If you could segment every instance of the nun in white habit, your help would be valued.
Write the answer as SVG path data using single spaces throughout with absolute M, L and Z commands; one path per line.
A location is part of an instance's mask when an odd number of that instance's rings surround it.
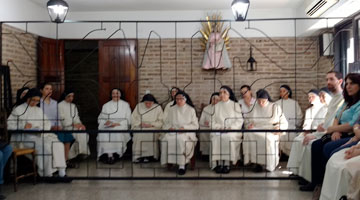
M 20 147 L 31 148 L 35 148 L 36 152 L 36 162 L 38 169 L 38 175 L 46 177 L 50 177 L 54 172 L 58 171 L 60 177 L 64 177 L 66 174 L 66 165 L 64 153 L 64 147 L 63 143 L 59 141 L 57 135 L 50 133 L 18 133 L 12 135 L 11 142 L 20 143 Z M 40 101 L 41 94 L 39 90 L 35 88 L 29 90 L 25 97 L 27 99 L 26 102 L 16 107 L 8 117 L 7 124 L 9 130 L 40 130 L 49 131 L 51 128 L 51 123 L 47 117 L 43 112 L 41 108 L 37 107 L 37 105 Z
M 280 99 L 276 102 L 280 107 L 286 118 L 288 122 L 288 129 L 299 129 L 303 126 L 302 125 L 303 114 L 298 102 L 293 99 L 292 98 L 292 92 L 291 88 L 287 85 L 281 85 L 279 91 L 280 89 Z M 287 155 L 290 155 L 291 145 L 293 140 L 297 135 L 297 133 L 287 132 L 287 133 L 281 136 L 281 140 L 280 147 L 281 151 Z
M 311 107 L 306 110 L 305 114 L 305 118 L 303 128 L 305 130 L 317 129 L 318 125 L 324 122 L 325 117 L 328 107 L 328 105 L 331 100 L 330 92 L 327 88 L 323 88 L 318 92 L 315 90 L 310 90 L 308 94 L 308 99 Z M 302 143 L 304 143 L 304 139 L 306 135 L 311 133 L 307 132 L 303 132 L 298 136 L 294 140 L 291 150 L 287 166 L 294 174 L 298 174 L 298 170 L 302 160 L 304 152 L 307 146 Z M 317 94 L 319 93 L 319 97 Z
M 186 172 L 186 164 L 188 164 L 193 156 L 195 147 L 197 140 L 195 132 L 177 132 L 175 133 L 166 133 L 162 136 L 161 141 L 161 164 L 175 164 L 179 166 L 178 171 L 178 175 L 184 175 Z M 190 98 L 186 93 L 182 91 L 178 91 L 175 97 L 176 104 L 172 105 L 169 109 L 167 118 L 164 119 L 163 130 L 175 130 L 198 129 L 199 127 L 198 121 L 194 107 Z
M 142 100 L 135 108 L 132 114 L 131 127 L 136 130 L 161 130 L 163 123 L 163 112 L 161 107 L 158 103 L 155 98 L 152 94 L 147 94 L 143 96 Z M 147 163 L 153 158 L 157 160 L 159 157 L 159 142 L 158 142 L 160 134 L 158 133 L 153 133 L 147 132 L 145 133 L 134 133 L 133 138 L 133 162 L 137 163 L 141 162 Z
M 128 130 L 131 124 L 131 110 L 129 105 L 127 102 L 120 99 L 121 95 L 122 95 L 120 89 L 114 88 L 111 92 L 111 100 L 103 105 L 100 115 L 98 117 L 99 130 Z M 113 132 L 111 133 L 99 133 L 97 137 L 97 147 L 98 159 L 102 156 L 101 160 L 108 164 L 115 164 L 115 157 L 122 157 L 127 148 L 127 144 L 131 138 L 129 133 L 117 133 Z
M 240 158 L 240 148 L 242 140 L 242 133 L 238 132 L 219 132 L 221 131 L 211 133 L 211 144 L 210 167 L 217 173 L 229 173 L 231 164 L 235 165 Z M 220 97 L 220 101 L 215 105 L 215 109 L 211 126 L 211 129 L 215 130 L 234 129 L 242 129 L 243 119 L 241 109 L 233 92 L 230 87 L 226 86 L 222 86 L 219 91 Z
M 58 105 L 59 116 L 61 125 L 63 128 L 63 130 L 86 130 L 86 127 L 82 123 L 80 119 L 77 107 L 74 103 L 72 103 L 75 95 L 73 90 L 66 89 L 62 95 L 60 102 Z M 74 133 L 69 135 L 71 135 L 75 141 L 72 145 L 67 147 L 65 142 L 65 156 L 67 160 L 74 158 L 78 155 L 82 155 L 87 156 L 90 154 L 88 143 L 89 138 L 87 133 Z
M 219 94 L 220 93 L 216 92 L 212 94 L 210 100 L 210 104 L 203 108 L 203 110 L 199 121 L 200 129 L 210 129 L 214 112 L 215 105 L 219 102 Z M 200 149 L 201 154 L 204 155 L 209 155 L 210 147 L 210 134 L 209 132 L 199 133 Z
M 279 162 L 279 135 L 282 133 L 276 132 L 249 132 L 244 135 L 243 149 L 244 151 L 244 164 L 256 163 L 255 171 L 258 172 L 262 171 L 264 165 L 266 170 L 270 171 L 274 171 Z M 288 123 L 282 111 L 280 106 L 272 102 L 270 96 L 266 90 L 260 89 L 256 94 L 257 98 L 257 102 L 252 111 L 248 115 L 245 126 L 248 129 L 266 129 L 270 130 L 287 129 L 288 127 Z

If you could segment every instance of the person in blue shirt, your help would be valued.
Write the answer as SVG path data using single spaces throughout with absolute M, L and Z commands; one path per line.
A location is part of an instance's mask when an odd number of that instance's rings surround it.
M 343 91 L 344 101 L 343 105 L 338 109 L 337 113 L 332 126 L 331 126 L 326 130 L 326 134 L 320 139 L 313 142 L 311 154 L 312 154 L 312 182 L 311 184 L 313 190 L 315 185 L 320 186 L 322 184 L 325 172 L 325 167 L 328 160 L 332 154 L 338 150 L 338 148 L 347 143 L 351 139 L 353 127 L 359 118 L 360 114 L 360 74 L 350 73 L 345 78 L 345 90 Z M 308 191 L 311 189 L 307 188 L 299 188 Z

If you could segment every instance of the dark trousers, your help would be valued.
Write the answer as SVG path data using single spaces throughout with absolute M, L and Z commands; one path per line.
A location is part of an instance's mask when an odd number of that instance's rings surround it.
M 312 158 L 311 156 L 312 182 L 314 184 L 322 184 L 324 178 L 326 165 L 329 159 L 333 152 L 336 152 L 341 145 L 345 144 L 350 138 L 350 136 L 346 135 L 345 136 L 345 137 L 336 141 L 332 141 L 325 143 L 320 139 L 313 142 L 312 145 L 311 154 Z

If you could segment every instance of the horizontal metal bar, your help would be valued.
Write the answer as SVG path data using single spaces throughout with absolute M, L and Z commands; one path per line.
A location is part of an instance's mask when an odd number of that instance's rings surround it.
M 224 130 L 216 129 L 210 130 L 212 129 L 200 130 L 202 129 L 176 130 L 133 130 L 129 129 L 131 130 L 63 130 L 55 131 L 49 130 L 45 131 L 39 130 L 8 130 L 9 133 L 92 133 L 90 134 L 97 133 L 185 133 L 189 132 L 204 133 L 208 133 L 219 132 L 223 133 L 232 132 L 240 132 L 244 133 L 249 132 L 306 132 L 315 132 L 316 130 L 291 129 L 281 130 L 256 129 L 244 130 L 246 129 L 234 129 L 230 130 L 226 129 Z
M 122 23 L 188 23 L 205 22 L 209 22 L 206 20 L 65 20 L 64 24 L 69 23 Z M 210 20 L 208 21 L 227 22 L 241 22 L 262 21 L 279 21 L 300 20 L 321 20 L 342 19 L 352 19 L 352 17 L 319 17 L 317 18 L 264 18 L 252 19 L 248 19 L 244 21 L 236 21 L 232 19 L 214 20 Z M 51 21 L 0 21 L 0 23 L 54 23 Z

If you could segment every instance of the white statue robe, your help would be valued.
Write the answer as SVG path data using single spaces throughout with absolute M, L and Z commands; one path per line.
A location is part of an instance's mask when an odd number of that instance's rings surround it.
M 303 129 L 306 130 L 316 129 L 319 124 L 324 122 L 324 119 L 328 109 L 328 105 L 323 105 L 318 102 L 319 103 L 314 103 L 312 107 L 308 108 L 305 113 L 305 118 L 303 126 Z M 287 166 L 294 174 L 298 174 L 298 169 L 304 153 L 306 146 L 303 145 L 304 135 L 304 133 L 302 133 L 293 140 Z
M 98 118 L 99 130 L 128 130 L 131 124 L 131 111 L 130 107 L 128 103 L 122 100 L 116 101 L 111 100 L 103 105 L 102 110 Z M 117 133 L 114 132 L 110 133 L 99 133 L 97 137 L 97 153 L 99 158 L 102 154 L 109 153 L 117 153 L 121 157 L 126 150 L 127 144 L 131 138 L 129 133 Z M 113 123 L 119 123 L 120 126 L 113 127 L 109 127 L 105 125 L 106 121 L 110 121 Z
M 312 142 L 316 140 L 321 138 L 324 134 L 324 132 L 313 132 L 315 133 L 311 133 L 317 138 L 309 142 L 309 144 L 304 147 L 302 155 L 301 160 L 299 163 L 298 171 L 298 175 L 302 177 L 306 180 L 310 182 L 311 182 L 312 171 L 311 170 L 311 148 Z M 335 118 L 336 112 L 340 107 L 343 103 L 344 101 L 342 93 L 340 91 L 340 93 L 333 95 L 331 100 L 329 103 L 323 124 L 323 127 L 326 129 L 332 125 Z M 301 143 L 302 145 L 303 139 L 303 135 L 301 139 L 301 137 L 297 139 L 296 140 L 296 141 Z M 323 110 L 321 110 L 321 112 L 326 112 Z
M 279 162 L 279 135 L 275 134 L 271 132 L 249 132 L 244 135 L 243 147 L 244 157 L 244 164 L 252 163 L 256 163 L 261 165 L 265 165 L 265 168 L 269 171 L 274 171 Z M 288 129 L 288 123 L 281 109 L 281 107 L 274 103 L 268 101 L 268 104 L 262 107 L 256 102 L 254 109 L 249 113 L 248 120 L 246 120 L 246 128 L 251 124 L 253 125 L 253 129 L 266 129 L 273 130 L 277 125 L 281 129 Z
M 290 98 L 289 98 L 285 100 L 284 99 L 280 99 L 276 102 L 281 108 L 288 122 L 288 129 L 294 129 L 301 128 L 303 115 L 302 111 L 297 101 L 294 100 Z M 280 139 L 283 142 L 280 142 L 280 147 L 281 151 L 287 155 L 290 155 L 290 152 L 293 139 L 298 135 L 298 133 L 288 132 L 286 134 L 282 135 Z
M 63 129 L 66 130 L 78 130 L 72 125 L 77 124 L 82 124 L 81 119 L 80 121 L 78 110 L 76 105 L 72 103 L 69 103 L 65 101 L 61 101 L 58 105 L 58 109 L 60 122 Z M 88 144 L 89 137 L 87 133 L 74 133 L 72 134 L 75 140 L 74 144 L 71 147 L 69 153 L 69 159 L 75 158 L 75 157 L 80 154 L 87 155 L 91 154 L 89 149 Z
M 214 114 L 214 110 L 215 106 L 211 104 L 203 108 L 203 110 L 199 121 L 200 129 L 209 130 L 212 122 L 212 119 Z M 209 132 L 205 132 L 203 133 L 199 133 L 198 136 L 200 143 L 200 150 L 203 156 L 204 155 L 209 155 L 210 147 L 210 134 Z M 207 121 L 207 125 L 206 123 Z
M 34 148 L 36 151 L 36 161 L 38 169 L 38 175 L 48 177 L 61 168 L 66 168 L 65 156 L 63 143 L 59 141 L 57 135 L 50 133 L 18 133 L 12 135 L 11 140 L 14 144 L 20 148 Z M 27 130 L 43 130 L 47 131 L 51 129 L 51 123 L 43 112 L 42 109 L 36 106 L 31 108 L 27 103 L 23 103 L 15 108 L 9 116 L 7 121 L 7 125 L 9 130 L 25 130 L 24 128 L 27 123 L 32 124 L 32 128 Z
M 210 150 L 210 166 L 212 169 L 216 167 L 216 161 L 231 161 L 234 165 L 240 158 L 240 148 L 242 140 L 242 133 L 236 132 L 214 132 L 210 134 L 211 143 Z M 211 125 L 211 129 L 242 129 L 243 119 L 241 109 L 239 103 L 229 100 L 226 102 L 221 101 L 215 105 L 215 108 L 213 118 Z
M 197 141 L 196 134 L 191 132 L 181 133 L 165 133 L 161 138 L 161 164 L 171 164 L 184 165 L 190 162 L 191 158 L 193 157 L 195 146 Z M 195 109 L 187 104 L 181 107 L 175 105 L 169 108 L 167 117 L 164 121 L 163 128 L 164 130 L 168 130 L 171 128 L 175 129 L 179 129 L 182 127 L 185 129 L 198 129 L 199 127 L 198 120 L 196 116 Z
M 161 130 L 163 123 L 163 112 L 161 106 L 157 104 L 153 104 L 151 108 L 147 108 L 143 102 L 137 105 L 134 110 L 131 117 L 131 125 L 132 129 L 141 130 Z M 133 136 L 133 161 L 135 161 L 141 157 L 148 157 L 152 156 L 156 159 L 160 158 L 159 157 L 159 142 L 160 133 L 134 133 Z M 154 127 L 148 128 L 142 128 L 141 123 L 151 124 Z
M 321 192 L 320 200 L 338 200 L 342 196 L 347 194 L 349 190 L 354 192 L 350 193 L 351 199 L 356 199 L 357 200 L 356 196 L 359 197 L 360 188 L 355 188 L 360 186 L 360 156 L 357 156 L 350 159 L 344 159 L 345 151 L 350 148 L 346 148 L 332 155 L 328 162 L 327 162 L 325 174 Z

